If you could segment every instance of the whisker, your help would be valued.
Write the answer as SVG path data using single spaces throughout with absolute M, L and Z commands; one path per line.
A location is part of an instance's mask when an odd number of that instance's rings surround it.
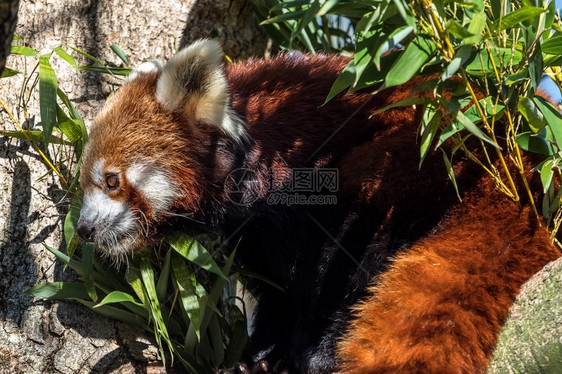
M 205 223 L 201 221 L 195 219 L 186 215 L 178 214 L 167 211 L 163 213 L 169 215 L 173 216 L 177 216 L 180 217 L 185 218 L 194 222 L 205 225 Z

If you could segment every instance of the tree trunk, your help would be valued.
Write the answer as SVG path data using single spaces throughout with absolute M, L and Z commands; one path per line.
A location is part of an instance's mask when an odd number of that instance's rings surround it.
M 17 21 L 17 13 L 19 2 L 19 0 L 0 0 L 0 77 L 4 68 L 7 56 L 10 54 L 11 43 L 14 31 Z
M 64 196 L 64 190 L 28 142 L 0 137 L 0 373 L 24 372 L 29 373 L 58 372 L 62 373 L 165 372 L 158 364 L 158 353 L 144 333 L 123 324 L 103 318 L 80 305 L 69 302 L 52 302 L 23 296 L 21 292 L 38 283 L 72 279 L 73 275 L 43 247 L 43 242 L 56 248 L 64 249 L 61 230 L 68 202 L 59 203 Z M 260 29 L 247 0 L 166 0 L 158 3 L 135 0 L 93 0 L 77 1 L 27 0 L 21 2 L 16 34 L 22 38 L 25 45 L 40 51 L 67 44 L 78 48 L 111 65 L 123 64 L 108 46 L 115 41 L 128 55 L 132 66 L 154 58 L 166 59 L 173 55 L 176 48 L 198 39 L 212 36 L 218 38 L 231 58 L 264 55 L 267 40 Z M 57 75 L 59 86 L 70 98 L 82 116 L 89 122 L 109 94 L 121 83 L 113 76 L 79 72 L 54 54 L 50 61 Z M 0 98 L 21 124 L 36 129 L 40 120 L 37 88 L 32 91 L 28 107 L 24 110 L 17 98 L 30 94 L 21 90 L 26 75 L 31 74 L 36 58 L 10 55 L 5 66 L 26 73 L 0 80 Z M 15 124 L 5 111 L 0 111 L 0 130 L 17 130 Z M 0 16 L 13 20 L 14 13 L 4 12 L 5 3 L 11 11 L 17 1 L 1 1 Z M 76 53 L 72 53 L 81 65 L 89 62 Z M 11 36 L 0 47 L 4 53 L 11 40 Z M 3 27 L 0 31 L 9 34 L 10 28 Z
M 503 327 L 500 336 L 488 373 L 493 374 L 528 373 L 562 373 L 562 258 L 548 264 L 525 284 L 511 309 L 509 318 Z

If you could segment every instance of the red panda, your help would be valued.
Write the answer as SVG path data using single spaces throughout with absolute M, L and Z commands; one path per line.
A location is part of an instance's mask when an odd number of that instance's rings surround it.
M 545 264 L 561 256 L 529 208 L 516 208 L 474 164 L 460 157 L 453 168 L 463 196 L 460 203 L 441 163 L 429 159 L 417 173 L 419 154 L 415 132 L 424 109 L 412 107 L 394 108 L 377 115 L 376 110 L 410 96 L 416 81 L 372 95 L 362 92 L 340 95 L 322 106 L 331 86 L 348 61 L 347 57 L 283 53 L 269 60 L 252 59 L 223 67 L 221 47 L 213 41 L 199 41 L 177 53 L 165 66 L 155 61 L 134 72 L 94 120 L 84 153 L 80 179 L 84 195 L 77 232 L 86 240 L 96 242 L 101 251 L 115 258 L 137 251 L 174 229 L 202 229 L 240 240 L 237 262 L 264 275 L 283 287 L 285 293 L 260 282 L 256 284 L 259 300 L 251 343 L 247 350 L 247 360 L 256 363 L 265 360 L 280 371 L 318 373 L 484 373 L 509 307 L 521 284 Z M 296 172 L 306 179 L 318 180 L 324 172 L 337 181 L 337 187 L 311 191 L 335 197 L 322 203 L 312 203 L 310 189 L 298 203 L 281 202 L 278 198 L 297 191 Z

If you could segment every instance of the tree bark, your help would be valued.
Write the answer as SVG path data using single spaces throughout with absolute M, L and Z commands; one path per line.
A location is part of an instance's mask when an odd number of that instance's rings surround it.
M 17 13 L 19 5 L 19 0 L 0 0 L 0 72 L 0 77 L 4 68 L 7 57 L 10 53 L 11 44 L 17 21 Z
M 509 318 L 503 327 L 500 336 L 488 373 L 493 374 L 528 373 L 562 373 L 562 258 L 548 264 L 525 284 L 511 309 Z
M 0 136 L 0 373 L 24 372 L 29 373 L 108 373 L 165 372 L 158 364 L 158 354 L 147 335 L 126 325 L 103 318 L 82 306 L 69 302 L 52 302 L 23 296 L 22 292 L 33 285 L 50 281 L 72 280 L 74 275 L 48 252 L 41 243 L 65 250 L 61 231 L 68 201 L 60 203 L 64 190 L 28 142 Z M 220 40 L 229 56 L 233 58 L 264 54 L 267 41 L 246 0 L 165 0 L 157 3 L 137 0 L 77 0 L 73 1 L 27 0 L 21 2 L 16 32 L 26 46 L 39 50 L 49 51 L 54 47 L 67 44 L 78 48 L 111 65 L 121 66 L 122 62 L 108 47 L 113 41 L 128 54 L 132 67 L 154 58 L 167 59 L 175 53 L 175 49 L 198 39 L 213 36 Z M 112 76 L 78 71 L 53 54 L 51 63 L 57 75 L 59 86 L 69 97 L 88 124 L 106 98 L 122 82 Z M 30 74 L 36 59 L 11 54 L 5 66 L 26 73 L 0 80 L 0 98 L 20 123 L 33 129 L 40 129 L 38 90 L 20 92 L 26 74 Z M 0 111 L 0 130 L 17 130 L 15 124 L 5 111 Z M 12 20 L 13 13 L 3 11 L 6 3 L 9 10 L 17 9 L 16 1 L 1 1 L 0 17 Z M 25 112 L 18 99 L 22 95 L 32 97 Z M 0 41 L 11 31 L 10 27 L 1 29 Z M 72 52 L 81 65 L 89 61 Z M 7 39 L 0 47 L 5 52 L 11 37 Z

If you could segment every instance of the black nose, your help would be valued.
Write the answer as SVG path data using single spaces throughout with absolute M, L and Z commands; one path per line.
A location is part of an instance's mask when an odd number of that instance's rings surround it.
M 95 226 L 86 222 L 82 221 L 78 221 L 78 225 L 76 230 L 79 236 L 86 241 L 90 242 L 94 240 L 93 239 L 95 234 Z

